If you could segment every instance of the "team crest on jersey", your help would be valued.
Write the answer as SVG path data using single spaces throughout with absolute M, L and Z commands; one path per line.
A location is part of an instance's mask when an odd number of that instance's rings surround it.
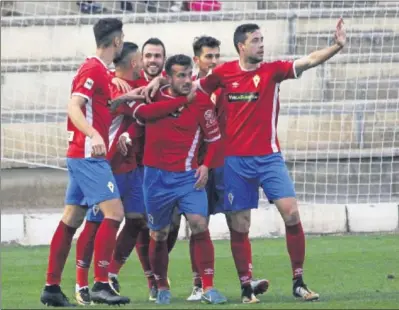
M 84 84 L 84 88 L 85 88 L 89 90 L 91 90 L 94 84 L 94 81 L 92 79 L 88 78 L 87 78 Z
M 107 185 L 107 186 L 112 193 L 114 193 L 114 185 L 110 180 Z
M 255 87 L 258 87 L 260 80 L 260 79 L 259 75 L 255 75 L 253 78 L 253 80 Z
M 204 118 L 206 122 L 206 128 L 212 127 L 216 122 L 216 118 L 215 114 L 213 110 L 206 110 L 204 114 Z
M 234 199 L 234 195 L 231 193 L 229 193 L 228 196 L 228 200 L 230 204 L 231 206 L 232 204 Z

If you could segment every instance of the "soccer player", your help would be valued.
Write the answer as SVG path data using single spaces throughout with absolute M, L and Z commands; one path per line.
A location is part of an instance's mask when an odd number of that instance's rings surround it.
M 92 300 L 98 303 L 115 304 L 125 304 L 130 302 L 129 298 L 116 295 L 108 284 L 108 265 L 114 249 L 117 231 L 123 218 L 123 209 L 118 190 L 109 164 L 105 158 L 108 146 L 108 132 L 111 124 L 112 118 L 108 105 L 110 97 L 110 91 L 109 86 L 111 75 L 108 67 L 116 56 L 120 54 L 123 44 L 122 22 L 114 18 L 105 18 L 99 20 L 93 27 L 97 47 L 96 56 L 87 59 L 79 69 L 72 83 L 72 92 L 68 107 L 68 133 L 69 147 L 67 153 L 67 165 L 69 177 L 69 183 L 66 193 L 64 213 L 51 241 L 46 283 L 41 296 L 41 302 L 46 305 L 53 306 L 72 306 L 60 288 L 61 276 L 71 245 L 72 239 L 77 229 L 83 221 L 86 211 L 85 205 L 98 205 L 105 217 L 99 228 L 94 242 L 95 282 L 91 292 Z M 128 93 L 126 97 L 134 100 L 142 98 Z
M 108 275 L 113 276 L 117 274 L 122 265 L 128 257 L 136 242 L 137 235 L 146 226 L 141 173 L 137 168 L 136 157 L 136 151 L 134 147 L 129 148 L 125 154 L 117 153 L 117 142 L 121 134 L 134 123 L 132 116 L 133 112 L 137 117 L 145 119 L 156 119 L 173 112 L 189 101 L 185 98 L 180 98 L 173 101 L 160 102 L 154 105 L 144 105 L 140 103 L 132 103 L 128 106 L 120 106 L 112 121 L 109 133 L 110 148 L 107 155 L 123 202 L 125 217 L 125 224 L 118 236 L 112 260 L 109 266 Z M 88 270 L 90 265 L 93 248 L 92 244 L 99 224 L 103 219 L 102 212 L 95 207 L 90 209 L 87 214 L 85 227 L 77 242 L 77 274 L 76 299 L 80 305 L 89 305 L 91 301 L 88 289 Z M 135 80 L 139 77 L 142 66 L 141 61 L 141 54 L 138 50 L 138 46 L 131 42 L 125 42 L 121 54 L 113 61 L 116 69 L 115 76 L 127 82 L 132 88 L 136 88 Z M 121 98 L 121 100 L 117 99 L 111 102 L 111 106 L 119 100 L 119 104 L 126 101 L 121 95 L 124 94 L 111 84 L 111 98 Z M 143 135 L 143 127 L 135 124 L 133 133 L 135 146 L 137 142 L 137 138 Z
M 135 81 L 135 85 L 139 87 L 148 85 L 154 78 L 164 75 L 163 69 L 165 64 L 166 54 L 165 46 L 161 40 L 157 38 L 150 38 L 142 45 L 142 56 L 143 70 L 141 71 L 139 79 Z M 136 242 L 136 250 L 147 280 L 149 291 L 149 301 L 155 301 L 157 294 L 157 288 L 155 279 L 150 265 L 149 256 L 149 245 L 150 239 L 148 227 L 145 227 L 140 233 Z M 174 214 L 174 219 L 170 234 L 168 236 L 168 251 L 171 251 L 177 239 L 180 225 L 180 218 L 176 216 L 176 211 Z M 144 175 L 144 169 L 142 162 L 144 147 L 145 135 L 142 135 L 135 144 L 137 152 L 137 169 Z M 113 289 L 119 293 L 120 291 L 120 286 L 116 272 L 113 272 L 110 276 L 109 280 Z M 128 136 L 128 132 L 127 134 L 120 137 L 120 145 L 126 148 L 126 143 Z M 133 246 L 126 244 L 125 249 L 126 253 L 133 250 L 134 244 Z
M 202 36 L 194 39 L 193 48 L 194 55 L 193 60 L 197 67 L 197 72 L 193 77 L 193 81 L 204 77 L 214 68 L 219 64 L 220 58 L 220 41 L 215 38 L 208 36 Z M 222 168 L 219 167 L 223 165 L 224 157 L 220 154 L 224 152 L 221 146 L 217 155 L 215 156 L 223 161 L 220 163 L 215 162 L 216 167 L 209 167 L 208 181 L 206 186 L 206 190 L 208 198 L 208 223 L 209 221 L 209 215 L 221 212 L 220 205 L 217 204 L 217 200 L 223 202 L 223 179 Z M 193 278 L 193 287 L 192 292 L 186 301 L 200 301 L 203 291 L 201 277 L 196 264 L 194 249 L 195 236 L 192 235 L 189 242 L 190 256 Z M 200 165 L 203 163 L 207 143 L 203 140 L 200 144 L 198 154 L 198 161 Z M 212 93 L 211 101 L 216 105 L 220 91 Z M 216 114 L 218 117 L 219 125 L 221 125 L 219 115 L 216 107 Z M 214 171 L 217 167 L 219 168 L 216 174 Z M 223 136 L 222 129 L 220 127 L 222 136 Z
M 232 248 L 233 256 L 239 258 L 235 260 L 242 288 L 243 301 L 257 302 L 249 282 L 252 277 L 251 250 L 248 234 L 250 226 L 250 209 L 257 208 L 259 196 L 258 186 L 261 186 L 269 200 L 274 202 L 285 223 L 287 248 L 291 262 L 293 281 L 293 295 L 306 301 L 318 300 L 320 295 L 308 289 L 303 279 L 303 267 L 305 256 L 305 238 L 301 222 L 293 184 L 282 156 L 277 136 L 277 121 L 279 109 L 279 86 L 282 81 L 298 77 L 305 71 L 323 63 L 340 51 L 347 41 L 342 19 L 338 20 L 335 33 L 335 44 L 294 61 L 285 61 L 263 62 L 264 50 L 263 36 L 257 24 L 244 24 L 238 27 L 234 34 L 234 43 L 239 56 L 239 60 L 225 63 L 218 67 L 198 84 L 203 90 L 210 93 L 219 87 L 223 88 L 226 95 L 224 106 L 227 114 L 225 145 L 225 210 L 231 211 L 231 226 L 236 232 L 237 240 Z M 148 87 L 147 91 L 155 92 L 158 80 Z
M 230 230 L 230 235 L 231 247 L 234 248 L 236 243 L 237 235 L 231 226 L 230 212 L 224 212 L 224 146 L 222 145 L 209 171 L 209 178 L 206 187 L 208 197 L 209 215 L 220 213 L 225 213 L 227 223 Z M 193 45 L 194 55 L 194 60 L 198 67 L 199 71 L 195 78 L 199 79 L 204 77 L 219 64 L 220 56 L 220 41 L 212 37 L 207 36 L 203 36 L 196 39 Z M 200 300 L 202 291 L 202 285 L 200 276 L 196 269 L 195 258 L 193 254 L 194 242 L 193 238 L 190 238 L 190 255 L 192 264 L 193 278 L 193 289 L 191 295 L 186 299 L 189 301 L 195 301 Z M 225 135 L 225 119 L 226 117 L 222 102 L 224 97 L 221 87 L 212 93 L 211 98 L 216 107 L 216 112 L 222 136 L 222 143 Z M 269 283 L 266 279 L 257 280 L 253 279 L 250 282 L 255 295 L 262 294 L 267 290 Z M 201 143 L 199 151 L 199 162 L 201 165 L 206 149 L 206 143 Z M 249 302 L 250 300 L 245 299 L 244 302 Z M 240 258 L 234 257 L 235 261 Z
M 215 304 L 226 302 L 226 298 L 213 288 L 214 268 L 214 249 L 209 233 L 207 220 L 208 210 L 206 193 L 204 189 L 208 176 L 208 169 L 216 152 L 220 134 L 217 120 L 214 114 L 214 106 L 206 95 L 199 91 L 194 101 L 189 107 L 162 120 L 146 123 L 146 137 L 144 157 L 145 170 L 144 175 L 144 196 L 151 236 L 149 253 L 150 257 L 151 267 L 157 281 L 158 291 L 156 303 L 161 304 L 170 304 L 171 295 L 167 275 L 169 257 L 167 244 L 166 240 L 169 232 L 173 211 L 176 205 L 180 213 L 184 213 L 188 221 L 195 240 L 195 260 L 201 275 L 204 291 L 202 298 L 203 302 Z M 169 99 L 188 94 L 192 88 L 192 60 L 186 55 L 176 55 L 169 58 L 166 63 L 165 69 L 170 86 L 163 87 L 156 96 L 155 101 Z M 209 143 L 207 153 L 204 160 L 204 164 L 198 167 L 197 162 L 198 145 L 202 137 Z

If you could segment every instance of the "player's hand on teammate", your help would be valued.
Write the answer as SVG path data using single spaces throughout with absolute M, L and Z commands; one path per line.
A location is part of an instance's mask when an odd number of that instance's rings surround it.
M 130 91 L 132 88 L 126 81 L 120 78 L 116 77 L 114 77 L 111 82 L 116 86 L 118 90 L 125 93 Z
M 335 37 L 335 41 L 339 46 L 343 47 L 346 43 L 346 31 L 344 27 L 344 22 L 342 16 L 338 21 L 336 26 Z
M 208 176 L 209 170 L 208 166 L 202 165 L 196 169 L 195 177 L 197 178 L 196 184 L 195 182 L 194 188 L 199 189 L 201 189 L 205 187 L 208 180 Z
M 130 140 L 127 135 L 127 134 L 123 133 L 119 138 L 117 145 L 117 147 L 120 153 L 124 156 L 126 156 L 128 152 L 128 146 L 131 146 L 132 144 L 131 138 Z
M 95 132 L 91 137 L 92 151 L 92 156 L 97 157 L 101 157 L 106 155 L 106 148 L 105 143 L 103 139 L 100 134 L 96 131 Z
M 161 86 L 167 84 L 167 82 L 165 78 L 161 76 L 159 76 L 155 78 L 143 89 L 142 93 L 145 97 L 146 102 L 148 103 L 152 103 L 152 99 Z
M 193 87 L 189 94 L 187 96 L 187 103 L 190 104 L 193 102 L 196 97 L 196 89 L 193 88 L 195 87 Z

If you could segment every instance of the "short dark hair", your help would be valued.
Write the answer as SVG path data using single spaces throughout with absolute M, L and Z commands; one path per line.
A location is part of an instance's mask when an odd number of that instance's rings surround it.
M 243 24 L 237 27 L 234 33 L 234 35 L 233 39 L 235 48 L 237 52 L 239 52 L 238 45 L 240 43 L 245 43 L 245 42 L 247 38 L 247 33 L 252 33 L 261 28 L 256 24 L 250 23 L 246 23 L 248 24 Z
M 159 39 L 157 38 L 150 38 L 143 44 L 142 48 L 142 52 L 143 52 L 146 45 L 152 45 L 161 46 L 163 49 L 163 54 L 164 58 L 166 55 L 166 51 L 164 43 Z
M 97 47 L 109 47 L 112 43 L 113 39 L 121 34 L 122 30 L 123 24 L 119 19 L 113 18 L 100 18 L 97 22 L 93 27 L 94 34 L 96 42 Z
M 193 66 L 191 58 L 189 56 L 181 54 L 176 54 L 178 55 L 174 55 L 168 58 L 165 64 L 165 70 L 167 74 L 167 75 L 172 76 L 173 71 L 172 68 L 175 65 L 179 65 L 185 67 L 191 67 Z
M 116 67 L 123 67 L 127 65 L 127 63 L 131 60 L 127 57 L 132 53 L 136 53 L 137 52 L 139 48 L 138 45 L 132 42 L 124 42 L 122 50 L 119 56 L 118 56 L 114 59 L 114 63 Z
M 215 48 L 219 48 L 221 43 L 220 41 L 213 37 L 209 36 L 202 36 L 194 39 L 193 47 L 194 55 L 196 56 L 200 56 L 202 51 L 203 46 L 204 47 Z

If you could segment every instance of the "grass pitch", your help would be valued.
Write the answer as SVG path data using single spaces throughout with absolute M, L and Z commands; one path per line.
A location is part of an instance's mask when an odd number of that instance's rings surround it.
M 399 235 L 374 235 L 370 236 L 347 236 L 307 237 L 307 258 L 305 266 L 305 281 L 309 287 L 322 295 L 319 302 L 307 303 L 295 300 L 291 291 L 291 270 L 284 239 L 258 239 L 252 241 L 254 277 L 266 277 L 272 282 L 269 291 L 260 297 L 262 303 L 253 305 L 244 305 L 240 303 L 240 289 L 228 241 L 215 241 L 216 263 L 216 287 L 227 296 L 229 303 L 221 306 L 212 306 L 185 301 L 191 290 L 191 278 L 188 241 L 179 241 L 171 255 L 169 273 L 173 298 L 171 305 L 165 308 L 176 309 L 218 308 L 223 309 L 271 309 L 275 308 L 300 309 L 339 309 L 352 308 L 399 309 Z M 2 309 L 43 309 L 39 299 L 44 282 L 47 262 L 48 247 L 33 247 L 3 246 L 1 252 L 2 291 L 1 296 Z M 123 294 L 132 298 L 132 304 L 122 307 L 128 309 L 148 309 L 161 307 L 147 301 L 148 294 L 145 279 L 135 252 L 121 272 L 120 279 Z M 73 248 L 64 271 L 62 288 L 70 299 L 74 299 L 75 274 L 74 257 L 75 253 Z M 89 309 L 101 309 L 98 305 Z M 108 309 L 113 307 L 103 306 Z

